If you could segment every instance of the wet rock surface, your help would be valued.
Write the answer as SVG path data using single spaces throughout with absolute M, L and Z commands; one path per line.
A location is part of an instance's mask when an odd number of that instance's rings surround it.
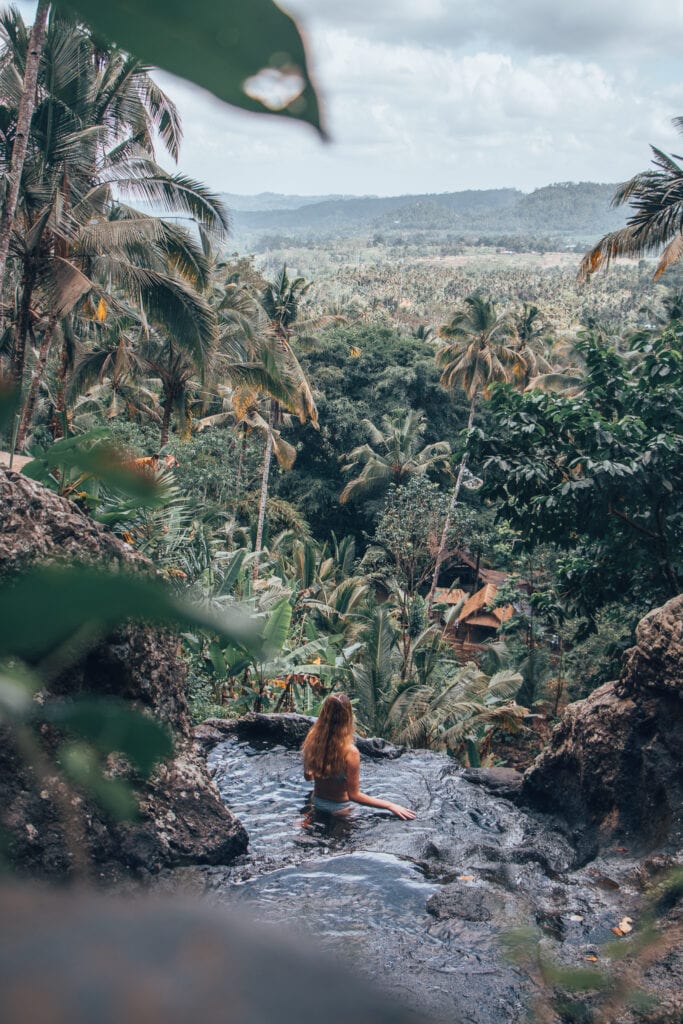
M 71 840 L 83 845 L 97 877 L 111 878 L 127 872 L 146 874 L 168 866 L 195 863 L 227 863 L 246 848 L 247 834 L 221 800 L 192 736 L 185 694 L 185 666 L 179 657 L 178 640 L 162 629 L 130 625 L 111 635 L 61 678 L 53 681 L 50 693 L 65 697 L 86 692 L 122 698 L 166 721 L 175 736 L 176 757 L 157 771 L 150 781 L 135 783 L 141 809 L 137 822 L 125 824 L 112 821 L 91 804 L 80 800 L 74 811 L 84 835 Z M 114 569 L 153 572 L 151 563 L 82 513 L 75 505 L 20 474 L 0 470 L 0 578 L 7 579 L 29 565 L 67 559 Z M 56 775 L 38 779 L 26 767 L 7 730 L 0 730 L 0 823 L 7 831 L 10 858 L 21 872 L 36 878 L 67 875 L 73 868 L 73 857 L 64 838 L 63 814 L 58 811 L 59 800 L 73 800 Z M 52 738 L 47 729 L 43 738 L 49 750 Z
M 315 721 L 315 718 L 294 713 L 274 714 L 250 713 L 236 719 L 226 719 L 210 718 L 195 728 L 195 738 L 202 748 L 208 751 L 221 739 L 232 736 L 255 743 L 263 743 L 270 746 L 281 745 L 287 749 L 299 750 L 308 732 Z M 367 738 L 355 736 L 354 740 L 361 753 L 374 758 L 394 759 L 401 756 L 405 748 L 396 746 L 381 738 Z
M 679 850 L 683 842 L 683 594 L 646 616 L 637 627 L 635 647 L 627 651 L 620 680 L 603 685 L 587 698 L 570 706 L 553 733 L 548 747 L 525 774 L 522 795 L 524 803 L 549 813 L 561 815 L 573 828 L 573 837 L 581 856 L 587 860 L 599 850 L 619 842 L 645 852 L 662 847 Z
M 362 755 L 362 785 L 366 792 L 408 805 L 418 813 L 415 821 L 403 822 L 383 812 L 355 806 L 347 819 L 315 814 L 310 806 L 310 786 L 302 777 L 300 754 L 286 745 L 228 734 L 208 756 L 219 790 L 250 833 L 249 852 L 229 868 L 186 869 L 161 880 L 174 890 L 179 884 L 257 920 L 272 923 L 294 938 L 298 931 L 314 939 L 318 946 L 401 998 L 406 1005 L 450 1024 L 525 1021 L 536 983 L 506 957 L 500 939 L 520 926 L 532 929 L 541 952 L 566 966 L 586 967 L 586 957 L 598 956 L 596 971 L 608 965 L 603 946 L 616 938 L 611 930 L 625 916 L 633 917 L 635 931 L 643 911 L 644 866 L 626 849 L 610 851 L 584 867 L 577 867 L 577 854 L 569 839 L 545 817 L 525 810 L 489 790 L 491 785 L 519 786 L 515 776 L 477 776 L 476 781 L 443 754 L 412 750 L 391 761 Z M 681 982 L 681 958 L 651 976 L 651 987 L 666 1000 Z
M 523 774 L 517 770 L 501 767 L 493 768 L 468 768 L 463 771 L 463 777 L 466 781 L 480 785 L 491 792 L 511 800 L 515 800 L 520 796 L 523 782 Z

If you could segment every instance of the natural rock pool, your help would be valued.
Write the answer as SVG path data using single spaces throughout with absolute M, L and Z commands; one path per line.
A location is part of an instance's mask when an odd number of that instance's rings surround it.
M 202 868 L 203 883 L 214 901 L 243 908 L 255 919 L 275 923 L 290 943 L 300 931 L 408 1004 L 438 1020 L 476 1024 L 524 1021 L 534 989 L 530 978 L 504 956 L 500 937 L 519 925 L 536 927 L 541 950 L 563 963 L 585 967 L 589 955 L 602 967 L 601 945 L 614 937 L 610 930 L 625 914 L 636 918 L 640 898 L 634 863 L 623 853 L 573 871 L 574 851 L 567 839 L 545 821 L 465 780 L 457 765 L 444 755 L 423 751 L 408 752 L 395 760 L 362 759 L 362 789 L 414 808 L 417 819 L 404 823 L 384 812 L 356 806 L 346 820 L 310 813 L 310 784 L 304 781 L 298 751 L 231 738 L 216 745 L 207 759 L 224 800 L 246 827 L 250 839 L 249 852 L 229 868 Z

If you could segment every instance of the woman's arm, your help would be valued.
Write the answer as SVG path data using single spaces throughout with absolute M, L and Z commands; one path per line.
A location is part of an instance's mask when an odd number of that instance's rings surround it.
M 401 819 L 408 820 L 415 818 L 415 813 L 411 810 L 385 800 L 375 798 L 360 792 L 360 754 L 356 747 L 351 747 L 347 755 L 346 762 L 346 782 L 349 799 L 359 804 L 388 810 Z

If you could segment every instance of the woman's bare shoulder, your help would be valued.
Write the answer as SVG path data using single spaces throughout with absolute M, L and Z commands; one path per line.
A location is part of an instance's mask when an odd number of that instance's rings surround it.
M 346 763 L 350 765 L 358 765 L 360 762 L 360 754 L 358 749 L 354 743 L 346 747 L 345 758 Z

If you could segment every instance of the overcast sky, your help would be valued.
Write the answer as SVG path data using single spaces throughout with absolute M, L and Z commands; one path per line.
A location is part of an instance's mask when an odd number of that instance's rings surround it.
M 678 0 L 578 0 L 561 5 L 553 0 L 293 0 L 281 4 L 300 19 L 333 142 L 324 145 L 306 126 L 235 112 L 202 92 L 161 72 L 157 77 L 181 109 L 185 134 L 180 167 L 217 190 L 241 193 L 254 192 L 392 194 L 513 186 L 527 190 L 552 182 L 573 180 L 622 181 L 649 164 L 648 142 L 675 153 L 683 147 L 669 121 L 683 111 L 683 4 Z

